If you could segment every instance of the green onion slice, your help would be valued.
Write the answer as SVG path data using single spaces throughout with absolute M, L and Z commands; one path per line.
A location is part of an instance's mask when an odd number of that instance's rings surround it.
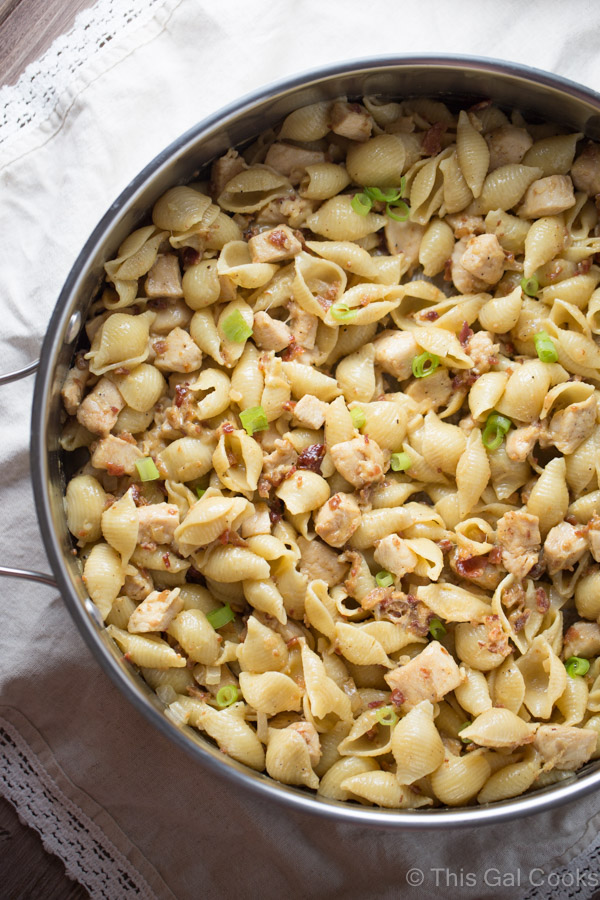
M 533 339 L 538 357 L 542 362 L 549 363 L 553 363 L 558 361 L 558 353 L 554 343 L 546 331 L 542 330 L 534 335 Z
M 415 378 L 421 378 L 429 376 L 437 369 L 440 364 L 440 358 L 436 355 L 426 351 L 418 356 L 413 358 L 412 363 L 412 372 Z
M 539 282 L 536 276 L 534 275 L 529 278 L 523 278 L 521 281 L 521 288 L 524 293 L 531 297 L 536 296 L 540 288 Z
M 160 474 L 153 459 L 148 457 L 135 461 L 136 467 L 138 471 L 141 482 L 146 482 L 156 480 L 160 478 Z
M 238 700 L 239 694 L 238 688 L 233 685 L 225 685 L 217 691 L 216 699 L 216 703 L 219 708 L 225 708 L 230 706 Z
M 337 321 L 344 322 L 350 322 L 355 318 L 358 312 L 358 309 L 350 308 L 347 303 L 339 301 L 330 307 L 331 316 Z
M 379 724 L 386 726 L 392 727 L 397 723 L 399 719 L 392 706 L 384 706 L 376 709 L 376 717 Z
M 246 322 L 239 309 L 235 309 L 222 323 L 222 330 L 226 338 L 231 341 L 238 343 L 244 342 L 253 334 L 253 330 Z
M 567 672 L 570 677 L 582 676 L 586 675 L 590 668 L 590 663 L 588 659 L 572 656 L 565 663 L 565 667 Z
M 372 199 L 365 191 L 354 195 L 351 200 L 352 209 L 359 215 L 365 216 L 370 212 L 372 205 Z
M 473 723 L 470 721 L 465 721 L 458 729 L 458 733 L 459 733 L 471 725 Z M 461 741 L 466 744 L 472 743 L 472 740 L 466 737 L 461 737 Z
M 430 621 L 429 628 L 429 632 L 434 639 L 438 640 L 444 636 L 447 632 L 445 627 L 439 618 L 434 618 Z
M 391 455 L 390 460 L 390 466 L 393 471 L 406 471 L 412 464 L 412 460 L 409 454 L 405 452 L 396 452 Z
M 207 489 L 203 489 L 199 487 L 198 486 L 196 490 L 198 498 L 199 499 L 201 499 L 205 493 Z
M 364 190 L 365 194 L 373 201 L 392 203 L 401 198 L 402 194 L 401 189 L 389 188 L 383 190 L 377 187 L 366 187 Z
M 206 618 L 215 630 L 222 627 L 235 619 L 235 615 L 228 603 L 227 605 L 221 607 L 206 614 Z
M 251 407 L 245 410 L 240 413 L 240 419 L 243 426 L 247 433 L 251 436 L 256 432 L 266 430 L 269 424 L 263 407 L 259 405 L 255 407 Z
M 376 582 L 379 587 L 386 588 L 392 586 L 394 582 L 393 575 L 389 571 L 385 570 L 380 570 L 375 576 Z
M 359 429 L 363 427 L 366 423 L 366 417 L 364 412 L 362 408 L 358 407 L 354 407 L 350 412 L 352 422 L 355 428 Z
M 485 447 L 491 451 L 498 449 L 501 445 L 512 424 L 511 419 L 494 412 L 488 416 L 482 435 L 482 441 Z
M 393 205 L 389 203 L 386 206 L 386 213 L 390 219 L 400 222 L 404 222 L 408 220 L 410 213 L 410 209 L 406 203 L 402 200 L 398 200 Z

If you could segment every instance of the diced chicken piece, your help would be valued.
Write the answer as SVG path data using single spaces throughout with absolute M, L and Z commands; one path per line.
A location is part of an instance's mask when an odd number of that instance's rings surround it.
M 94 434 L 107 435 L 115 425 L 119 414 L 125 405 L 124 401 L 117 387 L 106 377 L 102 377 L 91 392 L 85 397 L 77 410 L 77 419 L 81 425 Z
M 393 692 L 398 690 L 403 698 L 402 708 L 410 709 L 425 699 L 435 704 L 462 682 L 462 677 L 457 664 L 448 651 L 437 641 L 431 641 L 428 646 L 408 663 L 395 669 L 383 676 Z
M 373 119 L 365 107 L 358 103 L 350 103 L 341 100 L 334 103 L 330 112 L 330 127 L 333 132 L 354 141 L 361 142 L 367 141 L 371 134 L 373 126 Z
M 317 317 L 307 312 L 294 302 L 289 303 L 290 321 L 289 326 L 293 335 L 297 345 L 307 350 L 313 349 L 315 345 L 317 331 L 319 320 Z
M 321 163 L 325 161 L 325 154 L 321 151 L 307 149 L 282 142 L 275 142 L 270 146 L 264 163 L 287 177 L 294 175 L 292 183 L 300 182 L 303 172 L 307 166 Z
M 263 467 L 258 487 L 260 497 L 268 497 L 270 489 L 278 487 L 285 479 L 297 462 L 298 454 L 291 443 L 286 439 L 281 440 L 275 440 L 276 449 L 263 458 Z
M 458 213 L 446 216 L 446 221 L 453 229 L 455 238 L 458 240 L 468 237 L 485 233 L 486 229 L 485 223 L 483 217 L 465 213 Z
M 129 566 L 130 571 L 136 569 L 132 574 L 127 574 L 122 589 L 122 593 L 131 598 L 134 602 L 139 603 L 147 597 L 154 589 L 154 585 L 152 579 L 146 569 L 141 568 L 137 569 L 133 566 Z
M 211 173 L 211 195 L 216 198 L 220 196 L 228 182 L 236 175 L 248 167 L 244 159 L 240 156 L 236 150 L 230 149 L 224 156 L 218 159 L 212 164 Z
M 313 723 L 302 721 L 292 722 L 288 727 L 298 732 L 306 742 L 309 750 L 309 759 L 312 767 L 317 766 L 322 754 L 319 735 Z
M 127 627 L 130 633 L 143 633 L 163 631 L 167 629 L 170 623 L 183 608 L 184 600 L 180 593 L 180 587 L 172 590 L 154 591 L 148 595 L 130 616 Z
M 138 543 L 170 544 L 173 539 L 175 530 L 179 524 L 179 508 L 174 504 L 164 502 L 160 503 L 145 505 L 138 508 L 139 529 L 138 534 Z
M 536 443 L 539 439 L 543 429 L 539 422 L 533 424 L 509 430 L 506 440 L 506 451 L 509 459 L 523 462 L 532 451 Z
M 162 297 L 173 299 L 183 297 L 182 280 L 178 257 L 174 254 L 157 255 L 156 261 L 148 272 L 145 283 L 146 295 L 151 298 Z
M 491 334 L 487 331 L 480 331 L 470 335 L 465 346 L 465 351 L 471 358 L 473 362 L 473 369 L 469 371 L 472 374 L 482 374 L 489 371 L 492 365 L 495 365 L 498 360 L 499 344 L 493 342 Z
M 441 367 L 428 378 L 416 379 L 407 385 L 404 392 L 417 406 L 417 411 L 424 415 L 431 410 L 436 410 L 447 405 L 454 390 L 451 379 L 446 368 Z
M 91 464 L 94 468 L 107 470 L 109 474 L 119 477 L 124 474 L 132 475 L 136 472 L 135 464 L 137 460 L 143 459 L 143 455 L 135 444 L 113 435 L 109 435 L 92 446 Z
M 254 503 L 254 513 L 243 521 L 241 527 L 241 534 L 244 539 L 253 536 L 263 534 L 270 534 L 271 530 L 271 523 L 269 509 L 266 503 L 260 502 Z
M 462 294 L 480 292 L 485 290 L 489 287 L 488 283 L 477 277 L 467 270 L 462 264 L 462 259 L 466 251 L 469 240 L 473 240 L 473 238 L 463 238 L 456 242 L 451 258 L 450 271 L 452 281 L 457 290 Z
M 412 373 L 412 361 L 419 351 L 412 333 L 396 331 L 384 331 L 373 343 L 375 354 L 375 363 L 381 367 L 383 371 L 392 375 L 399 381 L 409 378 Z
M 387 217 L 384 229 L 387 247 L 391 255 L 403 255 L 409 264 L 409 269 L 414 268 L 418 263 L 421 243 L 425 230 L 425 226 L 411 222 L 398 222 Z
M 493 614 L 484 617 L 483 622 L 479 623 L 483 631 L 483 636 L 478 635 L 478 645 L 482 651 L 486 651 L 491 654 L 497 655 L 501 658 L 506 658 L 512 651 L 508 636 L 502 627 L 502 623 L 498 615 Z
M 153 348 L 156 354 L 154 364 L 159 370 L 186 373 L 199 369 L 202 361 L 202 353 L 200 349 L 187 332 L 177 326 L 168 335 L 153 343 Z
M 586 658 L 587 659 L 600 655 L 600 626 L 597 622 L 579 621 L 569 627 L 564 637 L 563 650 L 563 655 L 564 659 L 568 659 L 573 656 Z
M 591 554 L 596 562 L 600 562 L 600 516 L 594 514 L 588 522 L 587 524 L 588 532 L 588 538 Z
M 548 724 L 539 727 L 535 735 L 533 746 L 540 754 L 544 760 L 544 770 L 554 769 L 571 771 L 579 768 L 590 759 L 596 748 L 597 738 L 597 733 L 591 729 L 562 725 Z
M 267 312 L 259 311 L 254 314 L 253 329 L 253 337 L 254 341 L 259 348 L 268 351 L 272 350 L 276 352 L 280 351 L 289 345 L 292 339 L 291 331 L 285 323 L 279 320 L 272 318 Z
M 506 570 L 520 580 L 524 578 L 538 561 L 541 542 L 538 517 L 522 511 L 508 511 L 497 522 L 497 540 L 502 552 L 502 564 Z
M 253 263 L 270 263 L 292 258 L 302 251 L 302 244 L 287 225 L 280 225 L 272 229 L 260 232 L 249 240 L 248 245 Z
M 520 163 L 528 150 L 532 146 L 533 140 L 526 129 L 507 124 L 499 127 L 486 135 L 486 139 L 490 150 L 489 172 L 501 166 Z
M 313 212 L 314 208 L 313 202 L 294 193 L 293 195 L 274 202 L 279 204 L 280 213 L 292 228 L 300 228 L 305 222 L 308 216 Z M 261 213 L 257 213 L 257 222 L 259 220 Z
M 348 564 L 342 561 L 339 555 L 317 539 L 310 541 L 300 535 L 297 542 L 301 553 L 301 558 L 298 564 L 299 570 L 308 577 L 309 581 L 320 579 L 324 580 L 331 588 L 343 580 L 348 568 Z
M 293 418 L 306 427 L 315 430 L 319 429 L 323 426 L 328 408 L 328 404 L 313 395 L 306 394 L 297 402 L 293 412 Z
M 370 483 L 382 480 L 384 473 L 385 462 L 384 455 L 377 443 L 365 435 L 348 441 L 338 443 L 329 448 L 336 469 L 346 480 L 357 488 L 361 488 Z
M 548 441 L 553 444 L 564 455 L 572 454 L 579 446 L 594 430 L 596 424 L 597 406 L 595 395 L 592 396 L 581 402 L 571 404 L 564 409 L 557 412 L 553 415 L 548 428 Z
M 582 152 L 575 160 L 571 169 L 571 175 L 575 188 L 579 191 L 583 191 L 593 197 L 600 192 L 600 145 L 591 141 L 587 143 Z
M 361 513 L 358 503 L 352 495 L 344 493 L 335 493 L 321 508 L 315 516 L 315 530 L 324 541 L 331 546 L 339 548 L 345 544 L 360 525 Z
M 83 393 L 89 377 L 89 363 L 80 356 L 74 365 L 67 374 L 63 387 L 61 391 L 61 395 L 66 412 L 71 416 L 75 415 L 83 397 Z
M 573 568 L 587 550 L 588 544 L 585 534 L 581 526 L 575 527 L 566 522 L 562 522 L 551 529 L 548 534 L 544 546 L 544 554 L 549 574 L 552 575 L 561 570 Z
M 468 239 L 465 251 L 460 260 L 461 266 L 474 276 L 489 285 L 497 283 L 503 275 L 505 259 L 505 254 L 495 234 L 482 234 Z
M 572 207 L 576 203 L 571 178 L 566 175 L 552 175 L 534 181 L 527 190 L 522 204 L 517 212 L 518 216 L 525 218 L 536 218 L 556 215 Z
M 410 548 L 405 541 L 396 534 L 391 534 L 377 542 L 374 557 L 376 562 L 380 564 L 382 568 L 400 577 L 404 576 L 405 574 L 413 572 L 417 564 L 417 556 Z

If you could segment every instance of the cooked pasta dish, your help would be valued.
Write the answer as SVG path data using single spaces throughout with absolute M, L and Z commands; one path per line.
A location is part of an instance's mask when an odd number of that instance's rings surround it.
M 158 695 L 176 726 L 198 729 L 232 758 L 285 784 L 304 786 L 328 798 L 397 809 L 496 802 L 566 778 L 600 753 L 600 304 L 599 145 L 552 123 L 537 123 L 485 101 L 461 111 L 432 99 L 393 101 L 372 96 L 355 103 L 340 99 L 300 108 L 252 144 L 216 159 L 206 180 L 171 187 L 105 266 L 106 282 L 89 310 L 86 347 L 78 352 L 62 390 L 66 418 L 60 443 L 71 459 L 65 504 L 87 590 L 123 656 Z

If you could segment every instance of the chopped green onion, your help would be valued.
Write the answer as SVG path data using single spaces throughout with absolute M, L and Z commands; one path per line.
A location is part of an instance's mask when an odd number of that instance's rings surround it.
M 549 363 L 553 363 L 558 361 L 558 353 L 554 343 L 546 331 L 542 330 L 534 335 L 533 339 L 538 357 L 542 362 Z
M 253 334 L 253 330 L 246 322 L 239 309 L 235 309 L 222 323 L 222 330 L 226 338 L 231 341 L 238 343 L 244 342 Z
M 393 205 L 389 203 L 386 206 L 386 213 L 390 219 L 400 222 L 404 222 L 408 220 L 410 213 L 410 209 L 406 203 L 402 200 L 398 200 Z
M 511 419 L 494 412 L 488 416 L 482 435 L 482 441 L 485 447 L 491 451 L 498 449 L 501 445 L 512 424 Z
M 418 356 L 413 358 L 412 363 L 412 372 L 415 378 L 421 378 L 429 376 L 437 369 L 440 364 L 440 358 L 436 355 L 426 351 Z
M 565 663 L 565 667 L 567 672 L 570 677 L 582 676 L 586 675 L 590 667 L 590 663 L 588 659 L 572 656 Z
M 458 729 L 458 733 L 459 733 L 468 727 L 473 723 L 469 721 L 465 721 Z M 461 737 L 461 741 L 466 744 L 472 743 L 472 740 L 466 737 Z
M 230 622 L 234 620 L 235 616 L 228 603 L 227 605 L 221 607 L 206 614 L 206 618 L 215 630 L 222 627 Z
M 259 405 L 255 407 L 251 407 L 245 410 L 240 413 L 240 419 L 243 426 L 247 433 L 251 435 L 258 431 L 262 431 L 267 429 L 269 424 L 263 407 Z
M 230 706 L 238 700 L 239 692 L 236 686 L 232 685 L 225 685 L 217 691 L 216 699 L 216 703 L 219 708 L 225 708 Z
M 160 474 L 153 459 L 148 457 L 136 461 L 135 464 L 142 482 L 146 482 L 156 480 L 160 478 Z
M 386 588 L 392 586 L 394 582 L 393 575 L 389 571 L 385 570 L 380 570 L 375 576 L 376 582 L 379 587 Z
M 397 723 L 399 719 L 392 706 L 384 706 L 376 709 L 376 718 L 379 724 L 386 726 L 392 727 Z
M 390 460 L 390 466 L 393 471 L 406 471 L 412 464 L 412 460 L 409 454 L 405 452 L 396 452 L 391 455 Z
M 358 312 L 358 309 L 350 308 L 347 303 L 339 301 L 330 307 L 331 316 L 337 321 L 344 322 L 350 322 L 355 318 Z
M 529 278 L 523 278 L 521 281 L 521 288 L 524 293 L 531 297 L 536 296 L 540 288 L 539 282 L 536 276 L 534 275 Z
M 373 201 L 392 203 L 401 198 L 402 194 L 401 189 L 389 188 L 383 190 L 377 187 L 366 187 L 364 190 L 365 194 Z
M 438 640 L 444 636 L 447 632 L 445 627 L 439 618 L 434 618 L 430 621 L 429 628 L 429 632 L 434 639 Z
M 355 428 L 359 429 L 363 427 L 366 423 L 366 417 L 363 409 L 359 407 L 352 408 L 350 411 L 352 422 Z
M 199 487 L 198 486 L 196 490 L 198 498 L 199 499 L 201 499 L 205 493 L 207 489 L 203 489 Z
M 372 205 L 372 201 L 369 195 L 365 192 L 363 193 L 358 193 L 353 196 L 351 200 L 351 206 L 356 213 L 365 217 L 370 212 Z

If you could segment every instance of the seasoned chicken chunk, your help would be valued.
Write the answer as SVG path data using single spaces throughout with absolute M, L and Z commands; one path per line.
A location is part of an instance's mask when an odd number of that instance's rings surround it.
M 317 317 L 307 312 L 298 305 L 293 301 L 289 304 L 290 320 L 289 326 L 297 345 L 307 350 L 313 349 L 315 345 L 317 331 L 319 320 Z
M 573 624 L 565 633 L 563 647 L 563 658 L 568 659 L 572 656 L 587 658 L 594 657 L 600 655 L 600 626 L 597 622 L 579 621 Z
M 279 225 L 275 228 L 258 233 L 248 241 L 248 247 L 250 251 L 253 263 L 270 263 L 292 258 L 302 251 L 302 244 L 287 225 Z
M 468 240 L 474 240 L 474 238 L 461 238 L 455 245 L 451 256 L 450 271 L 452 281 L 457 290 L 461 293 L 476 293 L 486 290 L 489 286 L 489 284 L 466 269 L 462 264 L 462 260 L 467 248 Z
M 202 361 L 202 353 L 200 349 L 187 332 L 177 326 L 163 338 L 153 342 L 153 348 L 156 354 L 154 365 L 159 369 L 163 371 L 186 373 L 199 369 Z
M 469 239 L 460 261 L 461 266 L 474 277 L 481 280 L 487 285 L 496 284 L 500 279 L 504 271 L 505 254 L 495 234 L 482 234 Z
M 292 333 L 286 324 L 279 320 L 272 318 L 267 312 L 259 311 L 254 314 L 253 327 L 253 337 L 254 341 L 259 348 L 264 350 L 277 352 L 282 350 L 289 345 L 292 339 Z
M 597 734 L 594 730 L 584 728 L 552 724 L 539 726 L 534 739 L 533 746 L 540 754 L 544 760 L 544 770 L 556 769 L 561 770 L 576 770 L 589 760 L 596 748 Z
M 299 182 L 303 173 L 307 166 L 321 163 L 325 161 L 325 156 L 324 152 L 291 145 L 284 142 L 275 142 L 269 148 L 265 160 L 266 164 L 287 177 L 294 176 L 290 179 L 294 184 Z
M 226 154 L 215 161 L 212 165 L 211 170 L 211 195 L 215 198 L 219 197 L 224 190 L 227 183 L 238 174 L 248 167 L 244 159 L 240 156 L 236 150 L 230 149 Z
M 576 203 L 571 178 L 566 175 L 552 175 L 534 181 L 527 190 L 522 204 L 517 212 L 518 216 L 525 218 L 536 218 L 556 215 L 572 207 Z
M 146 543 L 167 544 L 172 542 L 175 530 L 179 524 L 179 509 L 175 504 L 163 503 L 145 505 L 138 508 L 139 527 L 138 538 L 138 543 L 142 544 Z
M 175 299 L 183 296 L 182 285 L 182 280 L 178 257 L 174 254 L 159 254 L 155 262 L 149 271 L 145 283 L 146 295 L 151 298 L 162 297 Z
M 456 239 L 458 240 L 476 235 L 483 234 L 486 230 L 485 222 L 482 216 L 478 216 L 466 213 L 456 213 L 445 217 L 447 222 L 452 228 Z
M 340 99 L 334 103 L 330 112 L 330 127 L 333 132 L 354 141 L 364 142 L 369 139 L 373 126 L 373 120 L 367 109 L 359 103 L 349 103 Z
M 571 175 L 575 188 L 580 191 L 583 191 L 592 196 L 600 193 L 600 145 L 596 143 L 589 141 L 584 148 L 582 152 L 575 160 L 571 169 Z
M 331 588 L 342 581 L 348 569 L 348 564 L 342 560 L 339 555 L 317 539 L 310 541 L 300 535 L 297 542 L 301 553 L 301 558 L 298 564 L 299 570 L 308 577 L 309 581 L 320 579 L 324 580 Z
M 437 641 L 431 641 L 428 646 L 408 663 L 385 674 L 384 678 L 392 691 L 400 691 L 403 708 L 410 709 L 425 699 L 435 704 L 462 682 L 462 677 L 458 666 L 448 651 Z
M 323 426 L 328 408 L 328 404 L 313 395 L 306 394 L 297 402 L 293 412 L 293 418 L 306 427 L 315 430 L 319 429 Z
M 522 511 L 508 511 L 497 522 L 497 540 L 502 552 L 502 564 L 506 570 L 520 580 L 526 576 L 538 560 L 541 543 L 538 517 Z
M 375 560 L 386 570 L 400 577 L 408 573 L 413 572 L 417 564 L 417 556 L 410 548 L 403 539 L 396 534 L 391 534 L 380 540 L 376 544 L 374 555 Z
M 71 416 L 75 415 L 82 400 L 84 390 L 86 386 L 89 376 L 89 363 L 80 356 L 76 361 L 75 365 L 68 371 L 61 393 L 61 395 L 66 412 Z
M 382 370 L 394 376 L 397 380 L 401 381 L 410 377 L 412 373 L 412 360 L 419 352 L 414 337 L 410 332 L 390 331 L 384 331 L 373 343 L 375 354 L 375 363 L 380 366 Z
M 94 434 L 107 435 L 115 425 L 120 411 L 125 407 L 125 402 L 116 386 L 106 377 L 102 377 L 93 389 L 80 404 L 76 412 L 77 419 L 81 425 Z
M 361 513 L 358 503 L 351 494 L 335 493 L 321 508 L 315 516 L 315 530 L 326 543 L 334 547 L 340 547 L 344 545 L 360 525 Z
M 135 464 L 137 460 L 143 459 L 143 455 L 135 444 L 113 435 L 109 435 L 91 447 L 92 451 L 91 463 L 93 467 L 107 470 L 110 475 L 120 476 L 124 474 L 132 475 L 136 472 Z
M 480 331 L 470 335 L 465 346 L 465 352 L 471 357 L 473 364 L 472 374 L 482 374 L 489 371 L 492 365 L 496 364 L 498 358 L 499 344 L 493 342 L 491 334 L 487 331 Z
M 553 415 L 549 425 L 547 435 L 549 443 L 553 444 L 564 455 L 572 454 L 579 446 L 594 430 L 596 424 L 597 408 L 596 398 L 593 394 L 585 400 L 577 403 L 573 403 Z
M 527 151 L 532 146 L 533 140 L 526 129 L 517 127 L 507 123 L 488 133 L 486 138 L 490 152 L 489 172 L 501 166 L 520 163 Z
M 286 438 L 282 440 L 275 440 L 275 450 L 263 458 L 263 467 L 258 486 L 259 493 L 261 497 L 268 497 L 271 487 L 278 487 L 285 479 L 295 465 L 298 457 L 297 453 L 293 446 Z
M 354 439 L 333 445 L 330 449 L 330 453 L 337 471 L 350 483 L 357 488 L 361 488 L 370 483 L 382 480 L 384 473 L 385 462 L 384 455 L 377 443 L 366 436 L 362 436 Z
M 524 461 L 531 452 L 543 431 L 542 427 L 539 422 L 533 424 L 509 430 L 506 440 L 506 452 L 509 458 L 514 461 Z
M 588 548 L 588 542 L 581 526 L 576 527 L 566 522 L 562 522 L 551 529 L 548 534 L 544 546 L 544 555 L 550 576 L 563 569 L 572 569 Z
M 154 591 L 148 595 L 130 616 L 127 627 L 130 633 L 144 633 L 162 631 L 166 630 L 173 619 L 183 609 L 184 601 L 180 593 L 180 587 L 172 590 Z
M 153 580 L 145 568 L 139 568 L 129 565 L 127 570 L 131 570 L 131 574 L 127 574 L 122 589 L 122 593 L 131 598 L 134 602 L 139 603 L 147 597 L 154 589 Z
M 595 513 L 587 523 L 588 533 L 588 538 L 591 554 L 593 558 L 596 562 L 600 562 L 600 517 Z

